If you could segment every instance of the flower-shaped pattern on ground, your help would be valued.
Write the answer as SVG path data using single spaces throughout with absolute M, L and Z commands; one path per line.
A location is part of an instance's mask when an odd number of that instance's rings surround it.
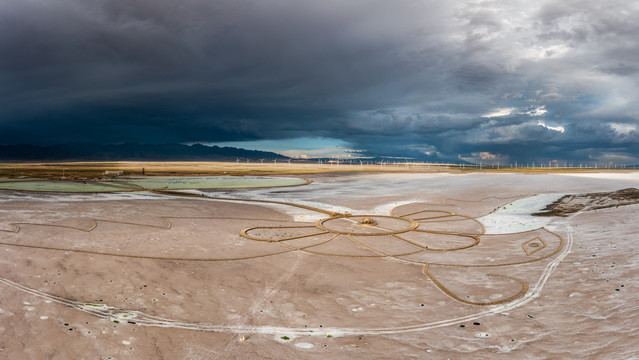
M 277 242 L 294 250 L 316 255 L 359 258 L 389 258 L 422 265 L 422 272 L 440 289 L 448 296 L 460 302 L 473 305 L 494 305 L 510 302 L 522 296 L 528 291 L 529 285 L 525 280 L 502 273 L 487 273 L 479 270 L 525 266 L 548 258 L 557 254 L 563 246 L 563 238 L 543 228 L 527 232 L 502 235 L 486 235 L 484 225 L 475 218 L 446 210 L 430 209 L 428 205 L 416 203 L 393 209 L 390 215 L 354 214 L 336 214 L 313 223 L 290 226 L 258 226 L 241 230 L 241 236 L 251 240 L 266 242 Z M 462 297 L 441 282 L 435 273 L 444 273 L 447 269 L 479 276 L 478 281 L 510 283 L 511 295 L 493 294 L 490 301 L 474 301 L 471 296 Z M 520 288 L 512 291 L 513 284 Z

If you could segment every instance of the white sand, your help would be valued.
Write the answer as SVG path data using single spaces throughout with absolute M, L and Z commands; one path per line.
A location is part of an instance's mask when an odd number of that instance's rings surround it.
M 532 216 L 531 214 L 539 211 L 560 198 L 565 194 L 539 194 L 514 201 L 500 208 L 496 211 L 486 216 L 477 219 L 484 224 L 487 234 L 502 234 L 519 232 L 532 230 L 543 227 L 551 221 L 552 217 L 542 217 Z
M 631 172 L 629 173 L 625 172 L 623 173 L 572 173 L 562 174 L 565 176 L 596 179 L 613 180 L 634 182 L 636 186 L 639 181 L 639 172 Z

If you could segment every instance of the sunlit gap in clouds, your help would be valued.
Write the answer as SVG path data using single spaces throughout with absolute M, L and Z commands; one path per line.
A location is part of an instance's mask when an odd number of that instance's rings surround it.
M 236 147 L 251 150 L 269 151 L 295 158 L 324 158 L 339 157 L 354 158 L 359 157 L 359 151 L 352 148 L 348 142 L 339 139 L 316 137 L 297 137 L 299 138 L 271 140 L 273 139 L 208 143 L 202 143 L 202 145 L 226 147 Z

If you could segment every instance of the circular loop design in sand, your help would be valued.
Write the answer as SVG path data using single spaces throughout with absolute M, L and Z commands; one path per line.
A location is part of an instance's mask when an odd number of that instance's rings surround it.
M 361 236 L 378 236 L 398 234 L 408 232 L 416 229 L 420 224 L 416 221 L 411 219 L 392 216 L 374 215 L 355 215 L 357 216 L 333 217 L 320 220 L 314 224 L 320 229 L 328 232 L 346 235 Z M 366 218 L 373 219 L 377 225 L 370 225 L 362 226 L 362 220 Z

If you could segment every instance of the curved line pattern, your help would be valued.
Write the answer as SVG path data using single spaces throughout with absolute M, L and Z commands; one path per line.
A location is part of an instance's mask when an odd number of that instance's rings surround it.
M 285 242 L 280 243 L 290 248 L 294 251 L 296 251 L 309 252 L 304 250 L 306 249 L 322 245 L 327 243 L 331 241 L 341 234 L 335 234 L 326 240 L 318 243 L 305 246 L 301 247 L 296 247 L 292 245 Z
M 529 287 L 528 283 L 520 279 L 513 277 L 504 275 L 492 274 L 485 274 L 486 276 L 506 278 L 512 280 L 519 282 L 522 286 L 518 293 L 510 297 L 503 299 L 495 301 L 487 302 L 473 302 L 462 298 L 458 296 L 452 292 L 440 283 L 433 275 L 428 272 L 428 268 L 430 264 L 425 264 L 422 271 L 442 292 L 443 292 L 450 297 L 459 302 L 472 305 L 483 306 L 497 305 L 513 301 L 521 297 L 528 291 Z
M 393 215 L 397 208 L 391 209 L 391 216 L 380 216 L 384 217 L 399 218 L 410 222 L 411 226 L 407 230 L 403 229 L 399 231 L 392 230 L 384 233 L 344 233 L 332 231 L 323 227 L 323 222 L 337 218 L 350 218 L 351 214 L 341 214 L 305 205 L 270 200 L 217 197 L 200 194 L 186 193 L 169 190 L 150 190 L 138 186 L 139 190 L 145 190 L 161 195 L 194 198 L 203 198 L 212 200 L 275 204 L 295 207 L 329 215 L 329 218 L 318 221 L 315 225 L 301 226 L 260 226 L 248 228 L 241 231 L 240 236 L 252 240 L 264 242 L 275 242 L 283 245 L 289 249 L 270 253 L 251 256 L 230 258 L 185 258 L 133 255 L 76 249 L 49 247 L 45 246 L 0 242 L 0 245 L 47 250 L 64 251 L 100 255 L 153 260 L 188 261 L 227 261 L 244 260 L 276 255 L 296 251 L 325 256 L 353 258 L 391 258 L 401 261 L 424 265 L 423 272 L 434 284 L 453 299 L 468 304 L 485 306 L 499 304 L 511 301 L 524 295 L 528 288 L 528 284 L 519 279 L 501 275 L 487 274 L 489 276 L 505 277 L 522 283 L 522 289 L 514 296 L 494 302 L 484 303 L 473 303 L 460 298 L 448 290 L 428 272 L 428 266 L 433 265 L 440 266 L 469 268 L 498 267 L 518 265 L 539 261 L 558 254 L 564 248 L 564 241 L 563 237 L 544 228 L 541 229 L 559 238 L 560 242 L 558 247 L 551 253 L 539 258 L 523 261 L 500 264 L 472 265 L 430 263 L 400 258 L 426 251 L 447 252 L 468 249 L 479 244 L 481 236 L 485 234 L 485 226 L 475 218 L 450 211 L 428 209 L 416 211 L 397 217 Z M 468 245 L 447 249 L 430 248 L 397 235 L 410 231 L 468 238 L 474 241 Z M 388 254 L 358 241 L 354 236 L 383 236 L 389 235 L 419 248 L 421 250 L 400 254 Z M 233 218 L 177 217 L 159 217 L 166 222 L 166 226 L 153 225 L 111 220 L 92 219 L 93 224 L 89 229 L 85 229 L 66 225 L 22 223 L 11 223 L 15 230 L 0 230 L 0 231 L 18 233 L 21 229 L 21 225 L 50 226 L 90 232 L 97 228 L 99 222 L 113 223 L 164 229 L 168 230 L 172 228 L 171 218 L 201 219 L 235 219 Z M 309 250 L 334 240 L 341 235 L 345 235 L 355 244 L 376 254 L 374 255 L 349 255 L 325 253 Z M 429 222 L 459 221 L 470 220 L 474 221 L 481 226 L 481 234 L 472 234 L 457 232 L 417 229 L 425 223 L 418 223 L 417 220 L 436 220 Z M 258 229 L 295 229 L 317 228 L 320 232 L 274 239 L 265 239 L 250 235 L 249 232 Z M 299 247 L 294 246 L 285 242 L 292 240 L 324 235 L 330 233 L 335 234 L 328 239 L 315 244 Z M 444 199 L 440 205 L 454 205 L 446 202 L 448 200 L 471 202 L 479 202 L 490 198 L 501 199 L 513 199 L 513 197 L 501 198 L 492 196 L 479 200 Z M 414 219 L 408 216 L 425 213 L 438 213 L 443 215 Z M 460 220 L 440 220 L 454 216 L 465 218 Z M 237 220 L 259 220 L 257 219 L 237 218 Z M 520 234 L 531 232 L 527 231 Z
M 381 236 L 390 235 L 409 232 L 415 230 L 419 225 L 419 223 L 411 219 L 399 218 L 409 222 L 410 226 L 397 230 L 390 229 L 382 227 L 378 225 L 374 227 L 386 230 L 386 232 L 380 233 L 367 233 L 343 232 L 332 230 L 324 226 L 324 223 L 328 221 L 341 218 L 348 219 L 353 216 L 340 216 L 320 220 L 315 223 L 315 226 L 320 229 L 329 232 L 343 234 L 347 234 L 359 236 Z M 374 217 L 390 218 L 399 219 L 396 217 L 379 215 L 375 215 Z M 369 215 L 356 216 L 359 217 L 366 217 Z
M 330 233 L 326 231 L 315 232 L 317 233 L 306 234 L 288 237 L 275 239 L 269 239 L 259 238 L 255 236 L 249 235 L 248 232 L 259 229 L 266 229 L 270 230 L 275 229 L 292 229 L 313 228 L 318 229 L 314 226 L 282 226 L 274 227 L 262 226 L 257 227 L 253 227 L 245 229 L 240 232 L 240 236 L 252 240 L 256 241 L 269 242 L 278 242 L 291 240 L 303 238 L 325 234 Z
M 520 265 L 540 261 L 551 257 L 559 253 L 563 249 L 565 245 L 565 241 L 562 236 L 547 229 L 542 227 L 543 228 L 528 231 L 520 233 L 526 233 L 536 231 L 541 229 L 555 236 L 561 240 L 558 246 L 553 252 L 541 257 L 534 259 L 517 262 L 506 263 L 502 264 L 494 264 L 472 265 L 449 264 L 441 263 L 431 263 L 414 260 L 406 259 L 397 259 L 400 260 L 423 265 L 427 264 L 439 266 L 452 267 L 479 268 L 498 267 Z
M 455 214 L 454 212 L 442 210 L 418 210 L 420 211 L 416 211 L 401 215 L 398 215 L 398 217 L 406 217 L 417 214 L 427 212 L 446 213 L 446 215 L 432 217 L 432 218 L 445 217 L 450 216 L 454 216 Z M 393 214 L 396 208 L 395 208 L 391 210 L 391 214 Z
M 424 250 L 440 252 L 444 252 L 455 251 L 461 250 L 476 246 L 480 241 L 478 236 L 455 234 L 457 236 L 470 238 L 474 239 L 474 242 L 468 245 L 463 246 L 459 247 L 443 249 L 439 248 L 434 248 L 426 246 L 423 246 L 410 240 L 403 238 L 398 235 L 393 235 L 401 240 L 403 240 L 407 242 L 424 248 Z M 400 255 L 394 255 L 397 256 L 402 256 Z M 440 234 L 439 232 L 435 234 Z M 450 234 L 445 234 L 448 235 Z
M 536 237 L 522 244 L 522 247 L 525 252 L 528 256 L 532 255 L 538 251 L 539 251 L 547 247 L 547 243 L 541 238 L 540 237 Z M 535 248 L 530 251 L 527 249 L 527 245 L 529 244 L 532 242 L 531 248 L 533 244 L 539 246 Z M 542 244 L 540 247 L 539 244 L 537 244 L 533 243 L 535 240 L 539 240 Z
M 422 248 L 421 250 L 417 250 L 412 252 L 397 254 L 393 255 L 391 254 L 387 254 L 365 244 L 355 238 L 349 234 L 348 237 L 357 244 L 362 246 L 370 250 L 383 256 L 383 257 L 402 256 L 406 256 L 416 254 L 424 251 L 428 248 L 418 245 L 420 244 L 412 244 Z
M 116 253 L 103 252 L 87 250 L 67 248 L 60 248 L 34 245 L 0 242 L 0 245 L 15 247 L 57 251 L 81 253 L 95 255 L 111 256 L 118 257 L 139 259 L 172 261 L 191 262 L 210 262 L 233 261 L 253 259 L 281 254 L 292 251 L 294 250 L 287 250 L 265 254 L 254 255 L 252 256 L 227 258 L 191 258 L 169 257 L 159 257 L 153 256 L 135 255 Z

